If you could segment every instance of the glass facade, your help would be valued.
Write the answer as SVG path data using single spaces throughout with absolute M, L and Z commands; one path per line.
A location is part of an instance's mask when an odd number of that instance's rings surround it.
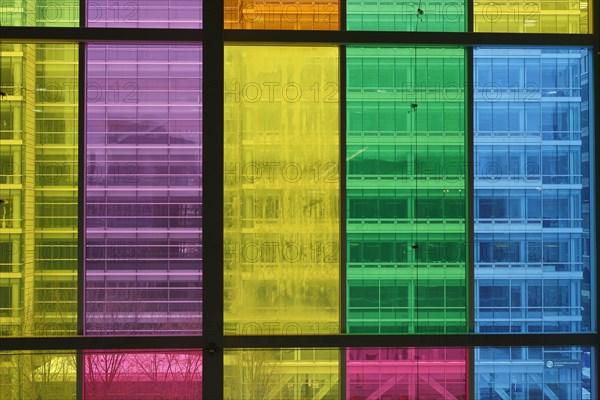
M 202 352 L 190 350 L 164 351 L 160 350 L 149 350 L 147 351 L 88 351 L 83 354 L 83 398 L 87 400 L 102 399 L 127 399 L 202 400 Z
M 78 0 L 3 0 L 0 4 L 0 26 L 47 27 L 75 27 L 79 26 L 79 21 L 80 5 Z
M 87 26 L 92 27 L 144 28 L 200 28 L 202 24 L 202 0 L 171 0 L 167 1 L 161 0 L 87 0 Z
M 506 347 L 502 348 L 492 347 L 482 347 L 474 349 L 475 359 L 474 374 L 475 394 L 477 400 L 516 399 L 531 400 L 535 399 L 582 400 L 594 399 L 597 381 L 591 368 L 594 357 L 591 347 Z
M 263 399 L 267 400 L 284 399 L 312 399 L 333 400 L 340 399 L 339 363 L 340 349 L 287 348 L 279 349 L 226 349 L 224 353 L 224 399 L 228 400 L 251 399 Z
M 66 351 L 62 352 L 52 351 L 22 351 L 0 352 L 0 387 L 3 400 L 42 399 L 56 400 L 60 399 L 69 400 L 75 400 L 77 391 L 77 360 L 75 351 Z
M 501 49 L 477 48 L 474 52 L 475 84 L 474 152 L 475 156 L 475 297 L 476 331 L 484 333 L 588 332 L 592 330 L 591 265 L 590 206 L 593 202 L 589 188 L 591 172 L 589 163 L 590 147 L 589 133 L 590 56 L 589 49 Z M 480 400 L 490 400 L 499 397 L 524 398 L 589 399 L 589 369 L 586 375 L 581 359 L 590 352 L 577 347 L 556 350 L 542 347 L 525 349 L 490 348 L 476 352 L 477 371 L 476 384 Z
M 477 48 L 475 52 L 475 192 L 474 196 L 475 234 L 476 330 L 480 332 L 591 332 L 591 278 L 590 203 L 590 165 L 582 160 L 589 160 L 589 103 L 590 81 L 588 73 L 590 60 L 588 49 L 495 49 Z
M 224 272 L 225 334 L 329 334 L 339 332 L 340 243 L 339 232 L 339 154 L 338 49 L 331 47 L 280 47 L 226 46 L 225 51 L 225 140 L 224 215 Z
M 568 34 L 591 33 L 592 29 L 591 19 L 593 2 L 586 0 L 535 0 L 523 2 L 517 2 L 510 0 L 474 0 L 473 4 L 474 24 L 474 32 L 481 32 L 541 33 L 557 33 Z
M 378 399 L 447 399 L 466 400 L 468 396 L 468 353 L 466 348 L 348 348 L 346 352 L 346 387 L 347 399 L 355 400 Z
M 348 333 L 454 333 L 467 331 L 467 243 L 466 204 L 467 195 L 464 78 L 464 49 L 402 48 L 365 48 L 349 47 L 347 51 L 347 221 L 347 275 Z
M 2 43 L 0 49 L 1 71 L 0 80 L 3 93 L 0 111 L 1 128 L 0 135 L 0 247 L 0 323 L 2 336 L 39 336 L 71 335 L 76 333 L 77 299 L 78 167 L 78 47 L 74 44 L 18 44 Z
M 0 0 L 0 398 L 11 400 L 273 399 L 324 400 L 598 400 L 597 353 L 598 334 L 595 139 L 598 135 L 600 31 L 592 27 L 600 14 L 595 0 L 347 0 Z
M 200 46 L 128 45 L 89 44 L 87 50 L 86 170 L 85 333 L 92 335 L 131 334 L 189 334 L 201 332 L 202 307 L 201 160 L 201 50 Z
M 256 29 L 283 30 L 339 30 L 339 0 L 296 0 L 292 1 L 286 0 L 224 0 L 224 29 Z
M 424 31 L 447 32 L 461 32 L 466 30 L 466 0 L 430 0 L 426 1 L 404 0 L 383 1 L 347 0 L 347 30 L 376 31 Z

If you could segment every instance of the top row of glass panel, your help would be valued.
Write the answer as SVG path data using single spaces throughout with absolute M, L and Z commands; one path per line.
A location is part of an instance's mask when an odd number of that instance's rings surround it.
M 590 33 L 592 29 L 591 19 L 593 2 L 589 0 L 473 0 L 474 32 L 557 33 L 565 34 Z M 346 26 L 347 30 L 458 32 L 467 31 L 467 17 L 470 11 L 465 0 L 346 0 Z M 340 30 L 340 0 L 224 0 L 224 28 L 229 29 L 311 30 Z M 202 0 L 88 0 L 86 8 L 87 27 L 154 28 L 180 28 L 197 29 L 202 27 Z M 72 27 L 79 26 L 81 2 L 76 0 L 2 0 L 0 7 L 0 26 L 29 26 Z

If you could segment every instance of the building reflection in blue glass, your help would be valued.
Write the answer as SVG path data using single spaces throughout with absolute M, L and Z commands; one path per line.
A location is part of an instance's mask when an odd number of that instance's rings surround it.
M 475 289 L 476 331 L 483 333 L 580 333 L 594 330 L 592 303 L 591 269 L 594 265 L 591 250 L 590 214 L 592 205 L 590 186 L 590 147 L 591 118 L 590 105 L 590 52 L 586 49 L 564 48 L 523 49 L 477 48 L 474 53 L 475 102 L 474 131 L 475 190 L 474 201 L 475 229 Z M 566 349 L 518 348 L 490 348 L 478 350 L 476 354 L 476 391 L 478 399 L 556 399 L 565 400 L 586 398 L 586 377 L 583 359 L 590 356 L 578 346 Z

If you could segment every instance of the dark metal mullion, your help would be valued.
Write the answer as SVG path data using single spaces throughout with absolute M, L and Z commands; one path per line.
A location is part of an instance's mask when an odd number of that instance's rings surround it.
M 77 335 L 82 336 L 85 332 L 85 238 L 85 211 L 86 153 L 86 143 L 85 138 L 86 116 L 86 43 L 79 43 L 78 48 L 78 137 L 78 155 L 78 173 L 78 223 L 77 240 L 78 244 L 77 255 Z M 76 351 L 76 399 L 83 399 L 83 353 L 81 348 Z M 85 19 L 85 14 L 82 15 L 81 22 Z
M 475 332 L 475 269 L 474 257 L 475 253 L 474 249 L 475 245 L 474 222 L 474 201 L 475 197 L 474 180 L 474 68 L 474 50 L 471 46 L 466 49 L 466 104 L 467 108 L 465 113 L 466 117 L 466 151 L 467 187 L 467 194 L 466 198 L 467 208 L 466 212 L 467 224 L 467 273 L 468 332 L 471 333 Z
M 204 2 L 203 9 L 203 32 L 195 31 L 195 39 L 202 39 L 204 31 L 206 39 L 203 43 L 202 112 L 203 117 L 202 136 L 202 183 L 203 191 L 202 220 L 203 258 L 202 270 L 203 276 L 203 334 L 201 338 L 196 337 L 190 343 L 203 342 L 203 371 L 202 399 L 223 399 L 224 370 L 223 359 L 223 294 L 224 289 L 223 266 L 223 204 L 224 120 L 224 95 L 223 91 L 224 71 L 224 47 L 223 36 L 224 4 L 222 0 Z
M 177 349 L 204 348 L 208 360 L 211 354 L 220 354 L 222 349 L 219 345 L 226 348 L 294 348 L 298 347 L 313 348 L 378 347 L 457 347 L 482 346 L 486 347 L 563 346 L 597 346 L 597 333 L 554 334 L 458 334 L 438 335 L 434 334 L 416 335 L 355 335 L 257 336 L 222 336 L 216 324 L 207 322 L 204 326 L 204 336 L 124 336 L 118 337 L 110 336 L 88 337 L 3 337 L 1 341 L 1 351 L 24 350 L 78 350 L 127 349 Z M 207 371 L 210 375 L 213 371 Z
M 86 27 L 87 25 L 87 4 L 89 0 L 80 0 L 79 3 L 79 27 Z
M 208 29 L 209 25 L 215 22 L 210 20 L 218 17 L 214 14 L 203 21 L 205 25 L 203 30 L 189 29 L 170 29 L 148 28 L 131 29 L 127 28 L 90 28 L 86 27 L 72 28 L 20 27 L 2 27 L 2 36 L 4 41 L 29 42 L 34 41 L 38 43 L 68 41 L 77 41 L 84 42 L 91 41 L 114 42 L 135 41 L 171 44 L 175 42 L 186 43 L 198 43 L 203 41 L 205 35 L 210 41 L 222 39 L 228 42 L 250 44 L 261 44 L 290 43 L 312 45 L 325 44 L 329 45 L 350 44 L 372 44 L 396 46 L 401 44 L 437 46 L 464 46 L 468 45 L 509 46 L 513 45 L 533 47 L 546 46 L 595 46 L 596 34 L 531 34 L 517 33 L 421 32 L 417 35 L 413 32 L 338 31 L 283 31 L 261 30 L 227 30 L 216 37 L 215 32 Z M 209 7 L 217 12 L 214 7 Z
M 598 302 L 598 291 L 600 287 L 600 276 L 597 265 L 598 243 L 596 236 L 598 231 L 597 227 L 600 222 L 597 207 L 598 184 L 600 184 L 600 175 L 595 167 L 598 163 L 598 157 L 600 153 L 600 40 L 600 4 L 591 3 L 593 15 L 592 17 L 593 27 L 591 23 L 589 29 L 593 29 L 594 43 L 591 56 L 591 64 L 592 70 L 588 75 L 591 80 L 590 84 L 593 90 L 590 97 L 592 104 L 589 108 L 590 116 L 589 120 L 592 126 L 588 131 L 590 155 L 589 168 L 594 177 L 590 176 L 590 271 L 592 278 L 590 284 L 595 285 L 591 289 L 592 296 L 591 301 L 592 320 L 595 312 L 595 319 L 592 323 L 592 331 L 596 333 L 596 346 L 600 341 L 600 333 L 598 327 L 600 320 L 600 308 Z M 600 347 L 592 347 L 591 368 L 591 376 L 598 376 L 598 370 L 600 366 L 600 360 L 599 355 Z M 600 391 L 598 379 L 591 378 L 591 392 L 592 398 L 600 399 Z
M 473 45 L 534 47 L 545 46 L 593 46 L 594 36 L 589 34 L 543 34 L 464 32 L 418 32 L 418 36 L 414 32 L 359 31 L 281 31 L 259 30 L 225 30 L 224 35 L 224 41 L 239 44 L 258 44 L 262 45 L 271 44 L 279 45 L 283 42 L 311 45 L 324 44 L 334 45 L 341 44 L 369 44 L 386 46 L 411 45 L 444 46 L 464 46 Z
M 470 33 L 474 32 L 474 18 L 475 20 L 474 11 L 474 0 L 467 0 L 465 5 L 467 8 L 465 15 L 466 13 L 466 28 L 468 33 Z
M 468 399 L 476 399 L 475 380 L 475 347 L 469 347 L 466 349 L 467 363 L 467 387 Z
M 340 366 L 339 371 L 339 387 L 340 399 L 347 399 L 347 348 L 339 348 L 339 360 Z
M 85 176 L 86 170 L 85 166 L 86 158 L 85 132 L 86 98 L 86 48 L 83 42 L 78 45 L 78 59 L 79 63 L 78 72 L 78 166 L 78 228 L 77 239 L 78 243 L 77 280 L 77 297 L 78 301 L 77 310 L 77 335 L 84 335 L 85 269 Z
M 347 313 L 347 230 L 346 223 L 347 211 L 346 207 L 347 203 L 347 186 L 346 182 L 347 168 L 346 162 L 347 126 L 346 118 L 347 114 L 346 92 L 347 73 L 346 72 L 346 47 L 342 44 L 339 48 L 339 94 L 340 120 L 339 149 L 340 199 L 339 203 L 340 211 L 340 221 L 339 225 L 340 233 L 339 237 L 340 243 L 340 288 L 339 292 L 340 300 L 340 333 L 346 333 Z

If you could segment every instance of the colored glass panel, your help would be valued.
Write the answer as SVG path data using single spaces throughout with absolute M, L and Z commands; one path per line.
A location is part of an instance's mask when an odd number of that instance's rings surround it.
M 467 227 L 465 216 L 467 194 L 464 83 L 464 50 L 460 48 L 369 48 L 349 47 L 347 51 L 347 262 L 348 333 L 453 333 L 466 331 L 467 315 Z
M 466 0 L 430 0 L 425 2 L 412 0 L 374 1 L 360 0 L 347 0 L 347 30 L 380 31 L 424 31 L 447 32 L 462 32 L 466 30 L 466 18 L 465 14 Z
M 475 119 L 474 123 L 475 183 L 475 291 L 476 331 L 481 332 L 591 332 L 594 328 L 592 306 L 595 290 L 591 279 L 596 273 L 591 251 L 595 242 L 591 221 L 593 211 L 590 134 L 591 116 L 590 53 L 588 49 L 545 48 L 509 49 L 476 48 L 475 53 Z
M 87 26 L 92 27 L 146 28 L 201 28 L 202 22 L 202 0 L 171 0 L 167 1 L 161 0 L 87 0 Z
M 226 29 L 260 29 L 283 30 L 339 30 L 339 0 L 229 0 L 224 0 L 224 16 Z
M 78 46 L 74 44 L 16 44 L 2 43 L 0 47 L 0 90 L 4 93 L 0 98 L 0 314 L 1 336 L 42 336 L 76 334 L 77 298 L 78 164 Z
M 66 27 L 75 27 L 79 26 L 79 7 L 80 5 L 78 0 L 3 0 L 0 6 L 0 26 L 15 26 Z
M 3 400 L 40 399 L 55 399 L 76 400 L 77 365 L 75 351 L 58 352 L 20 350 L 22 351 L 0 352 L 0 390 Z
M 306 400 L 311 399 L 336 400 L 341 398 L 340 387 L 339 363 L 340 351 L 336 349 L 320 349 L 306 348 L 302 349 L 285 348 L 281 349 L 225 349 L 224 354 L 224 399 L 228 400 L 249 399 L 261 399 L 268 400 L 283 399 Z
M 474 0 L 474 32 L 503 32 L 526 33 L 559 33 L 564 34 L 591 33 L 592 7 L 592 2 L 585 0 L 536 0 L 521 2 L 516 2 L 512 0 Z
M 445 399 L 464 400 L 468 398 L 468 354 L 466 348 L 352 348 L 347 350 L 346 361 L 346 387 L 347 399 L 355 400 L 378 399 Z
M 202 290 L 201 181 L 201 46 L 133 45 L 113 45 L 91 44 L 87 48 L 86 195 L 85 332 L 92 335 L 129 334 L 195 334 L 201 333 Z
M 225 52 L 224 278 L 225 334 L 314 334 L 335 333 L 339 331 L 339 156 L 338 49 L 331 47 L 278 47 L 226 46 Z
M 595 399 L 594 393 L 597 389 L 597 373 L 594 361 L 596 348 L 587 347 L 483 347 L 475 348 L 474 383 L 475 399 L 480 400 L 513 399 L 549 399 L 574 400 Z
M 87 400 L 100 399 L 127 399 L 202 400 L 202 352 L 190 350 L 165 351 L 155 350 L 130 352 L 101 350 L 103 351 L 88 351 L 83 353 L 83 398 Z

